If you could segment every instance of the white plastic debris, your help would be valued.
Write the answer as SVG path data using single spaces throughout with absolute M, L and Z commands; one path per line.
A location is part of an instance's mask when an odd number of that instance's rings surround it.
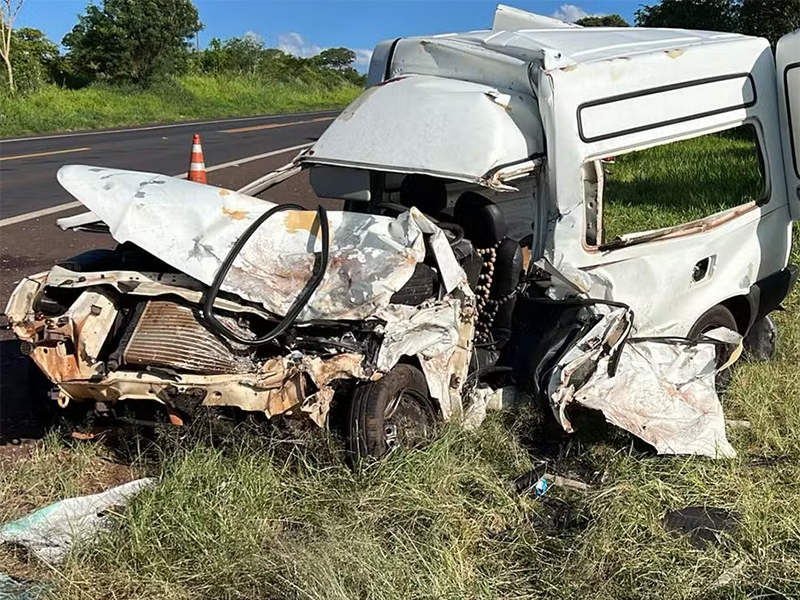
M 155 486 L 156 478 L 144 478 L 127 483 L 97 494 L 67 499 L 55 503 L 38 510 L 27 516 L 5 524 L 0 530 L 0 542 L 19 544 L 29 549 L 40 559 L 48 563 L 55 564 L 63 560 L 71 547 L 75 542 L 89 539 L 100 530 L 108 526 L 110 517 L 105 513 L 111 508 L 125 506 L 131 498 L 147 487 Z
M 480 386 L 474 388 L 470 391 L 463 422 L 465 429 L 475 430 L 483 423 L 489 410 L 501 410 L 508 409 L 518 403 L 521 396 L 520 390 L 515 386 L 510 386 L 494 389 L 487 386 Z

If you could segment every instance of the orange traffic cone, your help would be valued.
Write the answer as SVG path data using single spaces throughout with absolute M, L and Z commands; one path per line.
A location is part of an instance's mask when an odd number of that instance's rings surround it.
M 188 180 L 205 184 L 207 183 L 207 179 L 201 142 L 199 134 L 194 134 L 193 138 L 190 168 L 188 174 Z

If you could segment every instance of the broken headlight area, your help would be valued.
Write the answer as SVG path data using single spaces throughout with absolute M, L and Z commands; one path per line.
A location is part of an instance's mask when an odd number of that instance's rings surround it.
M 169 294 L 170 283 L 161 284 L 161 294 L 155 295 L 159 274 L 106 272 L 78 273 L 59 268 L 23 281 L 16 290 L 8 312 L 23 349 L 58 387 L 62 406 L 72 400 L 92 400 L 106 404 L 129 400 L 152 400 L 162 404 L 167 411 L 185 419 L 200 406 L 236 406 L 244 410 L 262 412 L 269 416 L 294 412 L 323 425 L 338 381 L 346 379 L 368 379 L 377 373 L 369 365 L 374 363 L 380 342 L 375 323 L 306 324 L 289 329 L 271 343 L 255 347 L 231 341 L 212 332 L 197 305 Z M 220 310 L 217 319 L 243 339 L 257 339 L 276 324 L 242 305 L 239 312 Z M 108 280 L 109 285 L 78 286 Z M 138 287 L 141 293 L 155 294 L 150 297 L 132 293 Z M 135 278 L 149 282 L 135 287 Z M 191 296 L 192 289 L 183 289 L 183 294 Z M 49 287 L 48 282 L 58 282 L 59 287 Z

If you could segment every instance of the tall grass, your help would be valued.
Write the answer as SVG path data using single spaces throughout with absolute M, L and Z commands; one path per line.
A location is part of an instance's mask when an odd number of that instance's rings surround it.
M 47 85 L 27 95 L 12 98 L 0 96 L 0 137 L 45 132 L 86 129 L 183 120 L 279 113 L 340 107 L 346 105 L 360 93 L 360 88 L 341 82 L 329 87 L 319 83 L 281 83 L 262 78 L 192 75 L 159 84 L 149 89 L 98 84 L 76 90 L 65 89 L 54 85 Z

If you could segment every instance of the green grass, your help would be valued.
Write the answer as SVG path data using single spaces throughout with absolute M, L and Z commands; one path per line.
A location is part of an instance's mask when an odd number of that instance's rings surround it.
M 280 113 L 342 107 L 351 101 L 361 92 L 360 88 L 345 84 L 327 88 L 320 84 L 270 82 L 255 78 L 239 77 L 186 76 L 147 90 L 130 87 L 94 85 L 78 90 L 69 90 L 50 84 L 28 95 L 14 98 L 0 97 L 0 137 L 47 132 L 87 129 L 184 120 Z
M 746 125 L 733 130 L 651 148 L 619 156 L 614 164 L 607 165 L 604 199 L 604 241 L 610 241 L 621 235 L 684 224 L 763 197 L 765 192 L 764 179 L 760 172 L 758 156 L 752 126 Z
M 585 493 L 551 487 L 544 501 L 511 493 L 506 484 L 531 466 L 540 443 L 554 437 L 537 414 L 495 415 L 473 434 L 451 425 L 440 439 L 424 451 L 401 452 L 354 472 L 345 467 L 336 445 L 322 435 L 281 441 L 243 431 L 222 443 L 203 440 L 176 442 L 172 434 L 161 436 L 154 456 L 134 453 L 136 465 L 161 479 L 159 487 L 142 493 L 111 530 L 91 544 L 78 548 L 59 569 L 48 570 L 18 553 L 0 553 L 0 572 L 25 570 L 53 581 L 52 597 L 67 600 L 95 598 L 194 600 L 272 598 L 323 599 L 395 599 L 399 598 L 709 600 L 800 597 L 800 293 L 795 291 L 775 318 L 780 330 L 778 358 L 769 364 L 739 363 L 724 403 L 728 419 L 749 420 L 751 428 L 730 428 L 728 437 L 740 456 L 718 461 L 694 457 L 659 457 L 640 453 L 630 436 L 611 427 L 581 428 L 550 470 L 591 479 L 594 487 Z M 0 476 L 0 522 L 31 509 L 21 499 L 38 506 L 84 489 L 104 450 L 98 446 L 65 446 L 50 438 L 29 459 L 9 464 Z M 700 549 L 666 531 L 660 520 L 665 511 L 692 505 L 721 506 L 742 514 L 739 528 L 716 543 Z M 795 227 L 792 262 L 800 263 L 800 227 Z M 564 528 L 548 525 L 561 513 Z

